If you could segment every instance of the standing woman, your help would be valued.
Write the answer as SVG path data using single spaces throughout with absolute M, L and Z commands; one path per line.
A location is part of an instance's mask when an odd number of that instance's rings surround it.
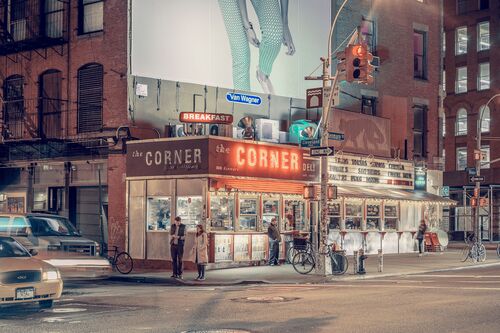
M 208 262 L 208 238 L 203 225 L 200 224 L 196 226 L 196 235 L 194 245 L 192 251 L 195 258 L 195 263 L 197 264 L 198 272 L 198 277 L 195 279 L 201 281 L 205 280 L 205 267 Z

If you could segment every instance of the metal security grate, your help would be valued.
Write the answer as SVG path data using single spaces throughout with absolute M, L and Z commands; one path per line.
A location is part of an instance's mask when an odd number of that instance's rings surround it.
M 102 114 L 103 104 L 103 66 L 99 64 L 90 64 L 83 67 L 78 70 L 78 133 L 100 131 L 102 128 L 103 118 Z

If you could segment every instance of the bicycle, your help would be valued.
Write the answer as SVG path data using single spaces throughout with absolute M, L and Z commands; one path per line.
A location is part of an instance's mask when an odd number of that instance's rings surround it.
M 296 272 L 300 274 L 308 274 L 314 269 L 316 264 L 315 259 L 315 254 L 311 246 L 311 251 L 301 250 L 297 250 L 300 251 L 293 256 L 292 264 Z M 329 246 L 330 245 L 325 244 L 326 252 L 318 252 L 322 255 L 329 256 L 331 260 L 332 266 L 332 275 L 340 275 L 345 274 L 348 268 L 348 261 L 347 257 L 344 253 L 344 251 L 339 251 L 333 250 L 333 244 Z
M 125 251 L 119 252 L 117 246 L 113 246 L 113 249 L 107 251 L 115 254 L 112 256 L 108 256 L 107 258 L 111 264 L 113 268 L 114 271 L 115 269 L 122 274 L 129 274 L 133 269 L 133 260 L 129 253 Z
M 291 246 L 287 249 L 286 256 L 286 262 L 290 264 L 292 263 L 293 259 L 293 258 L 297 253 L 301 251 L 312 252 L 312 243 L 306 238 L 294 238 Z
M 468 260 L 469 258 L 473 262 L 484 262 L 486 259 L 486 249 L 484 245 L 476 240 L 476 238 L 472 235 L 469 239 L 467 246 L 463 248 L 461 256 L 461 261 L 464 262 Z M 498 254 L 498 250 L 497 248 L 497 252 Z

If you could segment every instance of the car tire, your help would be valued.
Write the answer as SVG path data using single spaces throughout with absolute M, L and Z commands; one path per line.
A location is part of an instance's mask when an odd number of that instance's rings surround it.
M 39 307 L 43 309 L 49 309 L 53 307 L 53 300 L 44 300 L 39 302 Z

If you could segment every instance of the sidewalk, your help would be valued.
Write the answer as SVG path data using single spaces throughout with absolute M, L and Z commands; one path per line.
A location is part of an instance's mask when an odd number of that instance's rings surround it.
M 427 253 L 422 257 L 418 257 L 418 254 L 389 254 L 384 256 L 384 267 L 383 272 L 378 272 L 378 259 L 376 255 L 370 255 L 366 262 L 366 275 L 358 275 L 353 273 L 353 258 L 349 256 L 349 267 L 347 273 L 341 276 L 331 276 L 324 277 L 311 273 L 307 275 L 298 274 L 290 264 L 278 266 L 260 266 L 213 270 L 206 271 L 206 281 L 195 282 L 196 272 L 190 271 L 184 273 L 184 280 L 170 279 L 171 271 L 161 271 L 133 273 L 126 275 L 115 274 L 109 280 L 113 281 L 133 283 L 145 283 L 169 285 L 216 286 L 225 286 L 243 284 L 256 284 L 260 283 L 273 284 L 299 284 L 309 283 L 313 284 L 330 283 L 337 281 L 368 279 L 391 276 L 396 276 L 427 273 L 477 267 L 500 266 L 500 260 L 497 256 L 495 251 L 488 251 L 486 261 L 482 263 L 460 262 L 460 251 L 452 249 L 442 253 Z

